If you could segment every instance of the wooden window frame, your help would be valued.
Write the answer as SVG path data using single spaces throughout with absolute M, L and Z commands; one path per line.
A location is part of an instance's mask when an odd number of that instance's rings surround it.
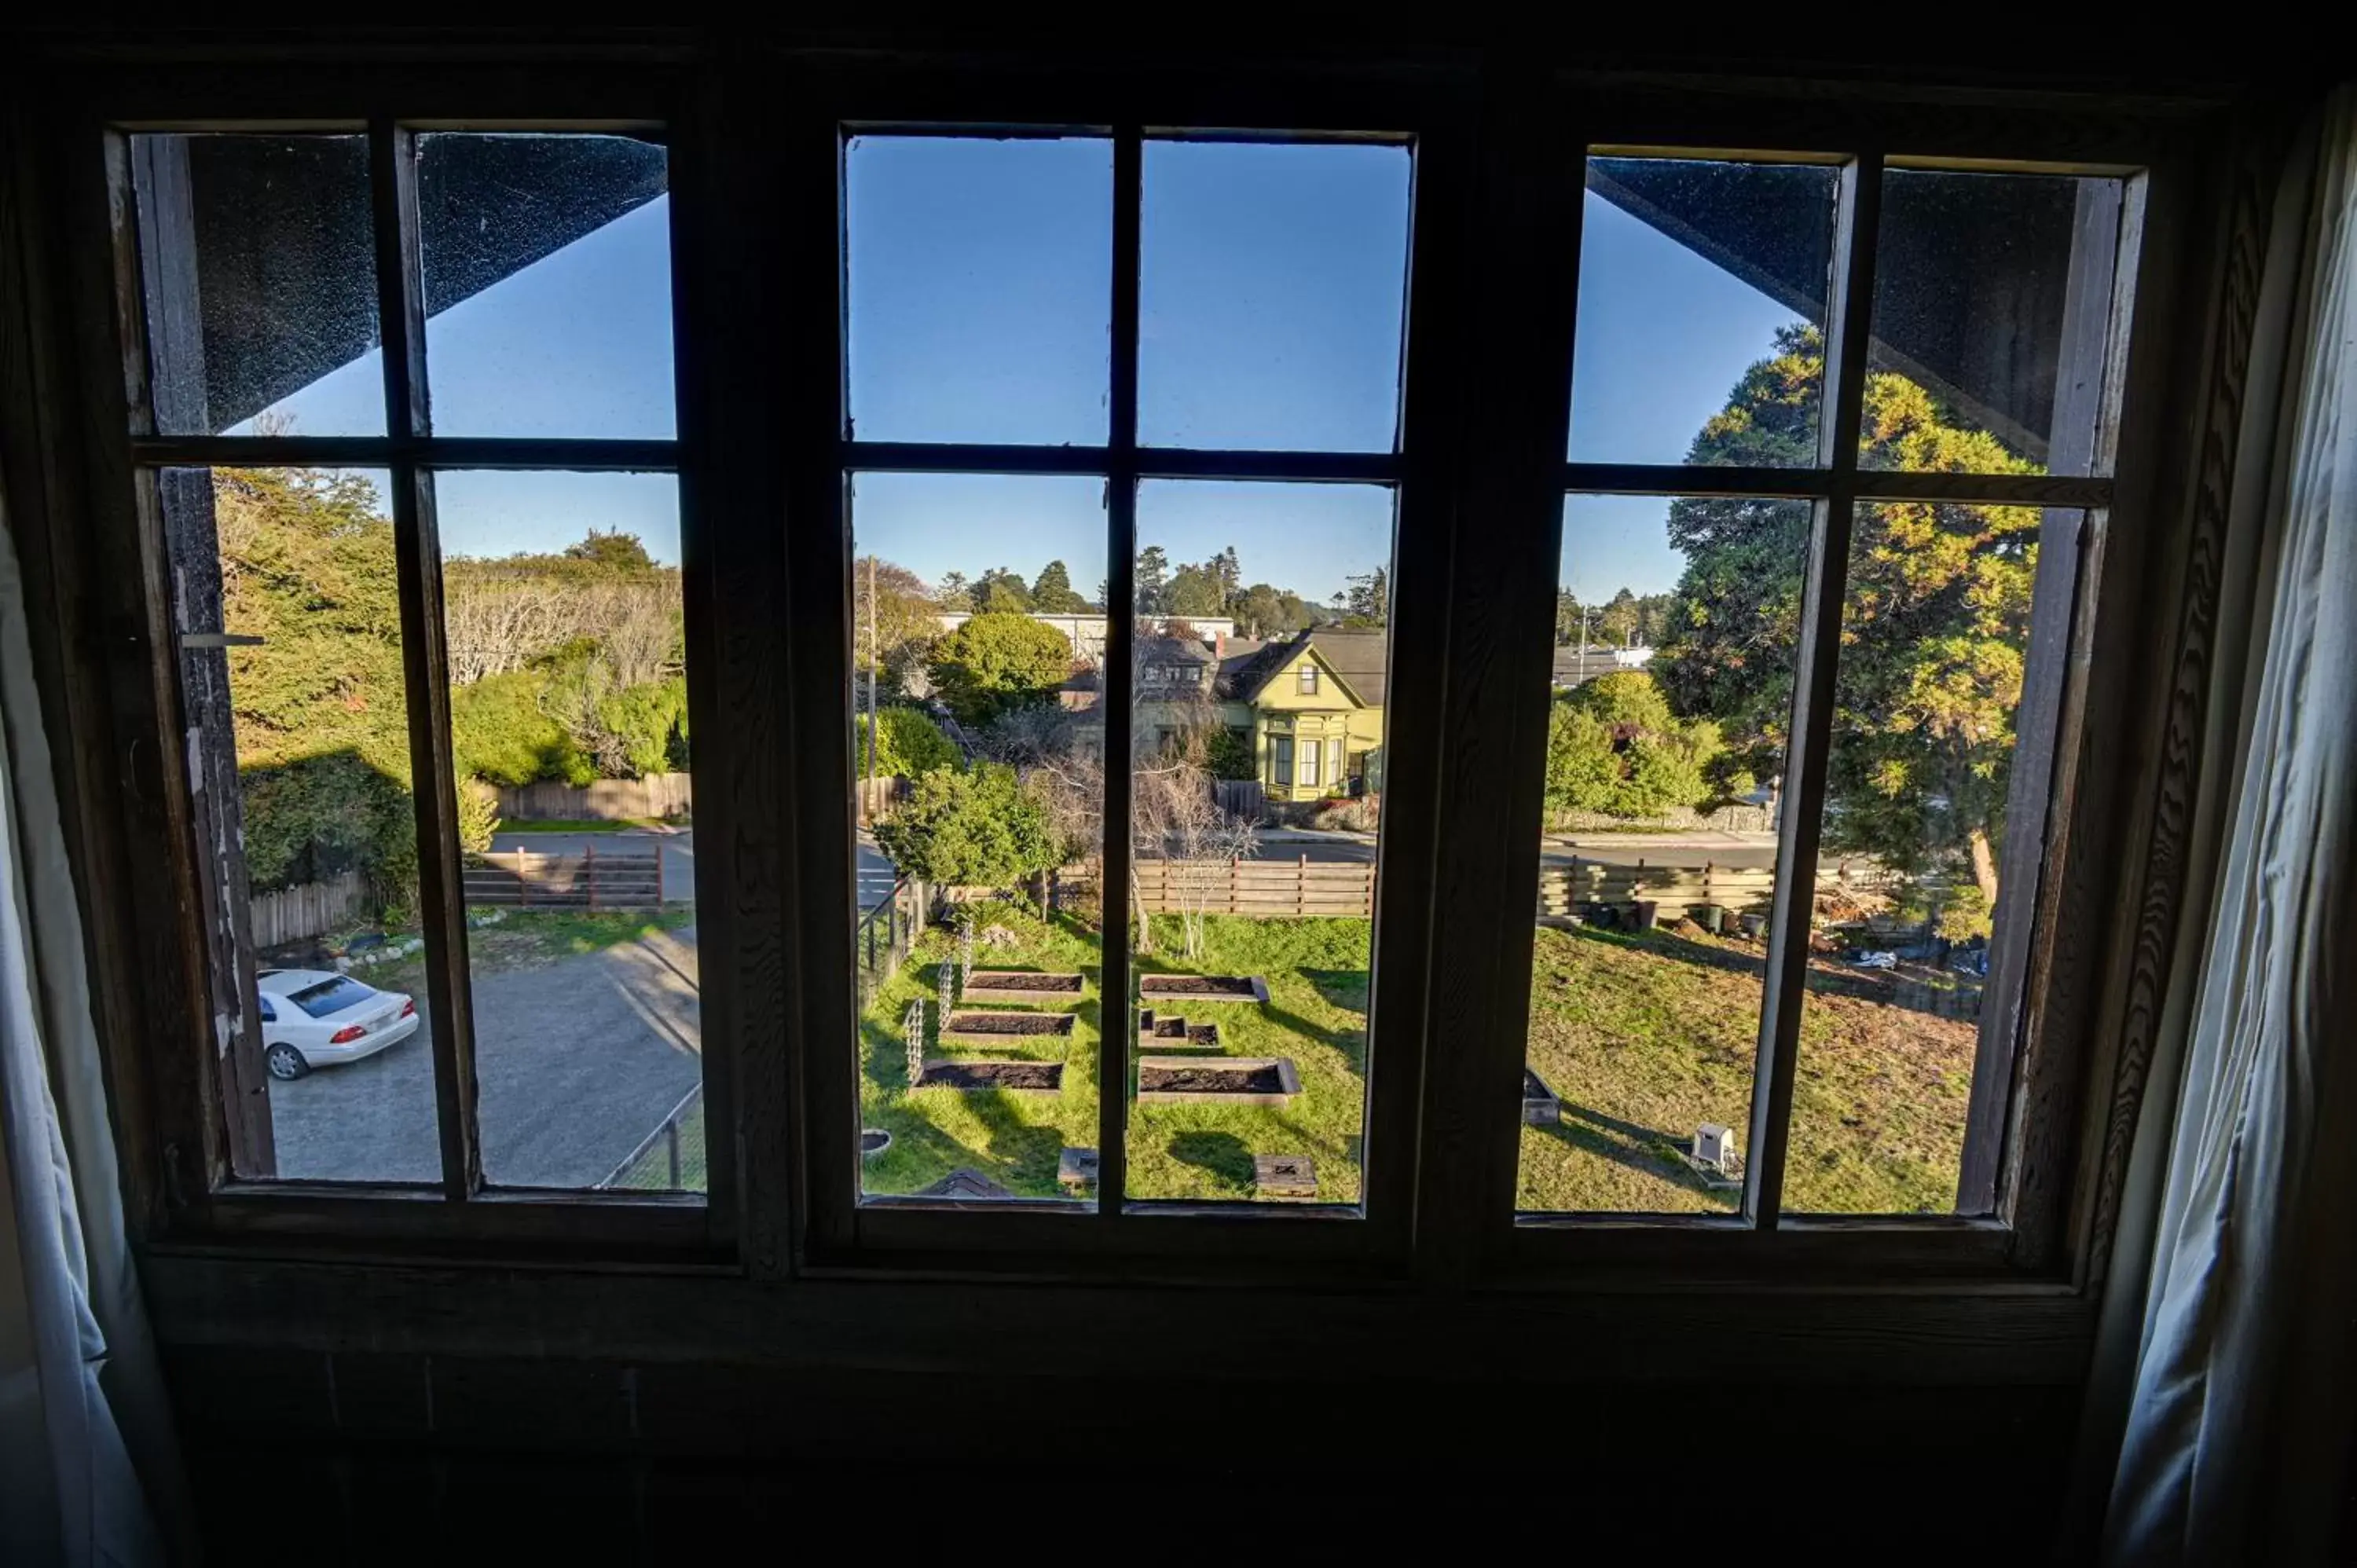
M 2056 693 L 2046 864 L 2035 887 L 2037 933 L 2091 929 L 2115 898 L 2179 886 L 2170 866 L 2129 863 L 2158 763 L 2135 752 L 2163 726 L 2142 701 L 2144 575 L 2204 521 L 2161 440 L 2208 428 L 2213 298 L 2180 296 L 2227 202 L 2208 145 L 2223 122 L 2172 101 L 1967 91 L 1926 109 L 1903 91 L 1571 72 L 1500 59 L 1419 70 L 1179 61 L 1078 71 L 963 58 L 754 50 L 740 60 L 655 52 L 614 64 L 230 65 L 205 73 L 89 61 L 52 81 L 38 178 L 56 220 L 39 295 L 61 306 L 61 351 L 36 366 L 27 407 L 81 403 L 43 482 L 50 510 L 88 528 L 89 553 L 70 703 L 91 725 L 81 795 L 98 997 L 135 1213 L 153 1247 L 822 1274 L 856 1272 L 1390 1282 L 1566 1289 L 1708 1283 L 2054 1292 L 2099 1271 L 2133 1115 L 2104 1087 L 2141 1059 L 2119 998 L 2149 978 L 2121 940 L 2029 948 L 1994 1219 L 1811 1219 L 1747 1199 L 1748 1220 L 1525 1221 L 1514 1214 L 1515 1095 L 1525 1039 L 1537 848 L 1515 830 L 1536 820 L 1561 504 L 1567 490 L 1797 494 L 1818 510 L 1809 645 L 1824 638 L 1836 511 L 1865 499 L 1956 493 L 1947 476 L 1789 475 L 1565 463 L 1583 159 L 1591 148 L 1926 161 L 2143 174 L 2145 232 L 2117 385 L 2120 464 L 2107 482 L 2018 478 L 1955 497 L 2088 508 L 2061 628 L 2072 678 Z M 1368 1125 L 1385 1168 L 1353 1224 L 1305 1223 L 1282 1209 L 1182 1214 L 1115 1228 L 1062 1216 L 874 1209 L 851 1193 L 850 1008 L 848 739 L 840 722 L 849 656 L 838 227 L 793 216 L 836 210 L 839 127 L 847 123 L 1002 127 L 1049 121 L 1077 126 L 1378 127 L 1416 138 L 1417 174 L 1405 442 L 1396 456 L 1303 466 L 1294 455 L 1127 454 L 1130 477 L 1361 480 L 1396 486 L 1394 637 L 1436 651 L 1395 669 L 1387 736 L 1383 905 L 1375 964 L 1380 1074 Z M 700 865 L 711 1200 L 475 1190 L 460 1139 L 457 1192 L 228 1182 L 201 1040 L 206 1005 L 159 543 L 136 479 L 143 465 L 313 460 L 386 467 L 674 467 L 680 481 L 694 719 L 723 865 Z M 125 129 L 345 129 L 373 124 L 589 128 L 618 122 L 671 127 L 678 440 L 667 448 L 404 437 L 192 446 L 129 435 L 108 137 Z M 851 466 L 1102 473 L 1104 453 L 866 446 Z M 423 570 L 428 534 L 404 523 L 404 563 Z

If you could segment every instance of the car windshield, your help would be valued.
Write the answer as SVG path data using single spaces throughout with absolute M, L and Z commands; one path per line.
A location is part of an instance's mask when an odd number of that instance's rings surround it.
M 348 1009 L 378 994 L 370 987 L 347 976 L 338 977 L 305 987 L 291 993 L 288 999 L 300 1007 L 311 1017 L 319 1018 Z

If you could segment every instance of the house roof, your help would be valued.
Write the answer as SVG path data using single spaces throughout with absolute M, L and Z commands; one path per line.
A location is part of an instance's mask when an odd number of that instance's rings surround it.
M 1313 629 L 1285 639 L 1249 645 L 1243 639 L 1231 640 L 1229 656 L 1222 664 L 1222 693 L 1234 700 L 1248 701 L 1256 696 L 1275 675 L 1294 664 L 1304 650 L 1312 650 L 1368 707 L 1382 707 L 1385 702 L 1387 635 L 1385 631 Z

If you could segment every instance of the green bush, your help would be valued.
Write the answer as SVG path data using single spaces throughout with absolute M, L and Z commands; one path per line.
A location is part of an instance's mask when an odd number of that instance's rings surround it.
M 1548 805 L 1557 812 L 1586 811 L 1629 819 L 1653 818 L 1673 808 L 1705 806 L 1717 793 L 1710 774 L 1724 747 L 1716 724 L 1676 719 L 1652 676 L 1642 671 L 1621 671 L 1598 678 L 1559 696 L 1551 714 L 1546 782 Z
M 897 705 L 881 708 L 876 715 L 875 763 L 871 777 L 916 779 L 938 769 L 961 768 L 963 758 L 956 746 L 931 717 L 917 708 Z M 857 767 L 867 768 L 866 717 L 863 714 L 856 720 L 853 746 Z
M 977 726 L 1015 709 L 1049 702 L 1071 671 L 1072 646 L 1057 628 L 1020 613 L 979 613 L 940 639 L 933 649 L 929 672 L 943 701 L 963 725 Z
M 673 769 L 675 756 L 683 757 L 687 722 L 684 678 L 677 678 L 623 688 L 597 701 L 597 718 L 611 736 L 635 777 L 643 778 Z
M 878 843 L 899 868 L 923 880 L 944 886 L 1004 886 L 1055 863 L 1057 846 L 1047 811 L 1034 796 L 1023 789 L 1011 767 L 984 763 L 969 772 L 938 768 L 917 779 L 911 800 L 875 829 Z
M 453 746 L 460 772 L 497 785 L 518 787 L 545 779 L 584 786 L 597 777 L 596 765 L 564 725 L 544 710 L 541 699 L 546 678 L 540 671 L 528 670 L 488 677 L 454 689 L 450 702 Z

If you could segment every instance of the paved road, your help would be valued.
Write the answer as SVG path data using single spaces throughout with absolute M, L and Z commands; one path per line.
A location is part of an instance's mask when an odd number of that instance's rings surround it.
M 642 855 L 651 853 L 650 841 L 660 843 L 662 855 L 666 903 L 690 903 L 694 898 L 694 843 L 692 830 L 673 832 L 634 831 L 587 833 L 502 832 L 493 834 L 493 854 L 522 849 L 533 854 L 576 854 L 593 843 L 600 854 L 608 852 Z M 890 864 L 864 834 L 858 842 L 858 899 L 861 909 L 872 908 L 888 897 L 898 875 Z
M 534 969 L 477 976 L 472 984 L 486 1178 L 500 1185 L 587 1187 L 605 1179 L 699 1081 L 700 1014 L 695 929 L 688 927 Z M 439 1180 L 440 1172 L 429 1023 L 410 1038 L 374 1057 L 270 1087 L 280 1176 L 296 1178 Z

